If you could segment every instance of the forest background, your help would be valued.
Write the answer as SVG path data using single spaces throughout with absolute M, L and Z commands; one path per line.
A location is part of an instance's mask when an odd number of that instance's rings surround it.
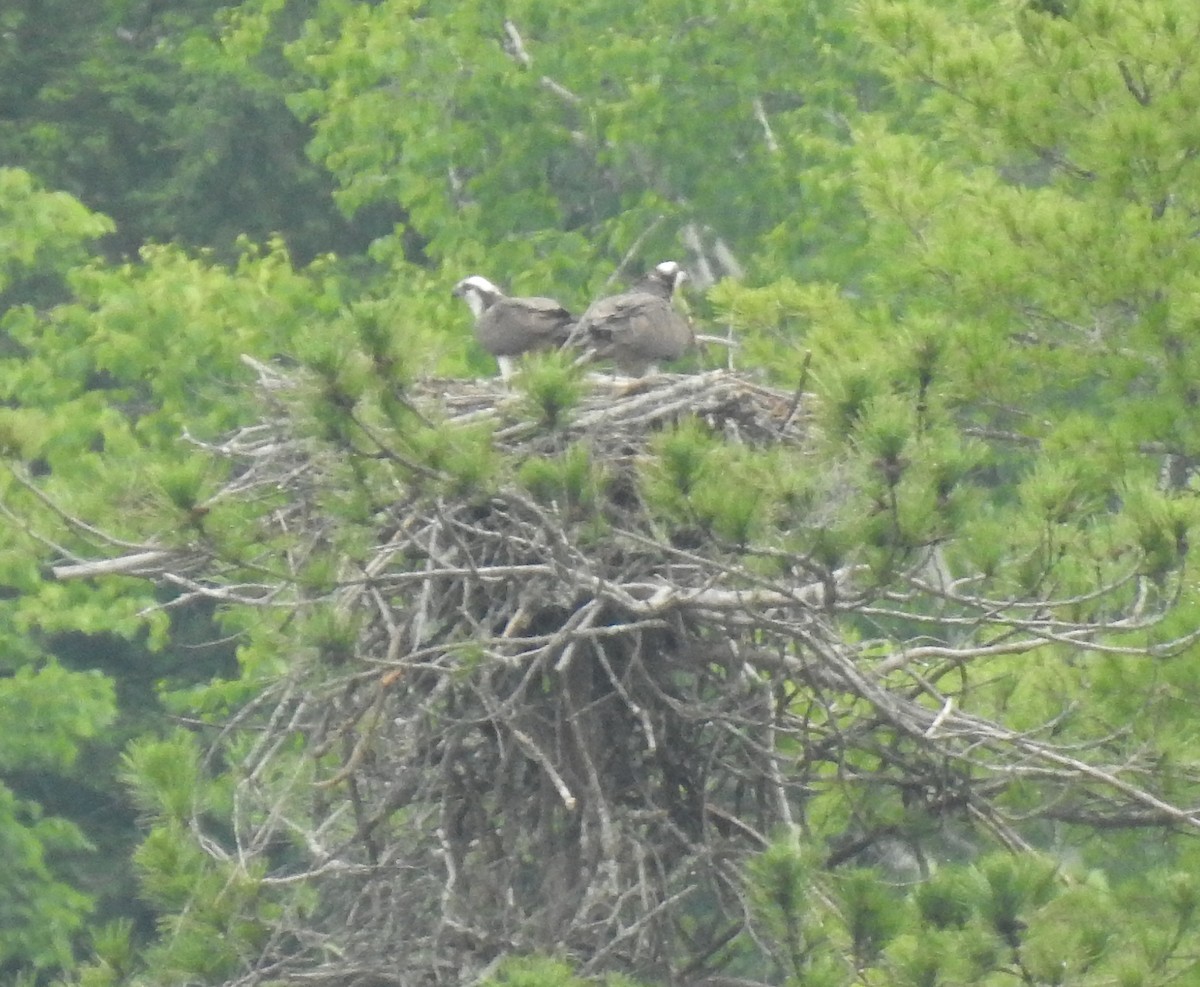
M 0 977 L 17 984 L 562 982 L 578 974 L 653 983 L 1189 983 L 1200 951 L 1196 684 L 1200 602 L 1190 568 L 1200 416 L 1200 8 L 1185 0 L 869 0 L 846 6 L 778 0 L 629 2 L 254 0 L 245 3 L 27 0 L 0 9 L 0 496 L 5 520 L 0 546 Z M 784 804 L 756 829 L 727 796 L 692 777 L 671 784 L 711 805 L 693 840 L 730 857 L 718 893 L 670 885 L 655 951 L 566 941 L 532 910 L 500 939 L 430 956 L 339 948 L 350 914 L 305 854 L 340 798 L 312 799 L 292 832 L 241 852 L 242 813 L 267 819 L 289 769 L 250 772 L 231 733 L 272 730 L 262 699 L 351 632 L 312 608 L 333 597 L 351 543 L 274 612 L 239 597 L 270 497 L 212 506 L 228 476 L 210 451 L 268 414 L 252 359 L 310 377 L 309 432 L 348 459 L 363 452 L 344 424 L 419 381 L 493 374 L 450 287 L 477 272 L 523 294 L 552 294 L 575 310 L 667 257 L 691 271 L 690 311 L 702 330 L 735 338 L 738 371 L 803 399 L 813 438 L 803 451 L 757 460 L 685 421 L 649 440 L 645 498 L 666 532 L 689 531 L 689 553 L 777 587 L 798 569 L 826 587 L 820 620 L 865 678 L 812 692 L 796 645 L 766 672 L 778 722 L 806 722 L 793 748 L 771 747 Z M 456 482 L 436 495 L 472 499 L 544 483 L 472 434 L 458 463 L 456 438 L 394 419 L 409 458 Z M 225 564 L 195 579 L 129 572 L 66 580 L 62 569 L 147 548 L 196 549 Z M 346 779 L 289 735 L 283 763 Z M 700 729 L 678 738 L 702 762 L 720 743 Z M 241 796 L 252 773 L 261 801 L 248 810 Z

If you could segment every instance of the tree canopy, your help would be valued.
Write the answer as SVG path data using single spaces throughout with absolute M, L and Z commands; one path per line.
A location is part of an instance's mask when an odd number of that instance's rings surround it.
M 1197 515 L 1196 44 L 1200 12 L 1184 2 L 868 0 L 847 10 L 783 3 L 617 3 L 199 0 L 173 8 L 121 2 L 52 14 L 28 4 L 3 13 L 0 144 L 21 167 L 0 171 L 0 496 L 5 654 L 0 700 L 0 833 L 13 880 L 0 884 L 0 970 L 32 984 L 557 984 L 571 980 L 730 984 L 1163 984 L 1187 981 L 1197 950 L 1195 674 L 1200 605 L 1188 561 Z M 554 295 L 575 312 L 667 257 L 689 268 L 697 330 L 732 341 L 635 384 L 616 383 L 564 353 L 528 361 L 512 389 L 495 382 L 450 286 L 477 272 L 520 294 Z

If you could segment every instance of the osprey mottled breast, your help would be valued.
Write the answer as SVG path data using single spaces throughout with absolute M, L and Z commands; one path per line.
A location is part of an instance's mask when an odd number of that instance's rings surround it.
M 636 377 L 656 370 L 657 362 L 674 360 L 682 356 L 694 343 L 693 332 L 687 320 L 671 305 L 674 292 L 687 275 L 675 261 L 666 261 L 657 265 L 627 292 L 598 300 L 589 307 L 580 320 L 577 332 L 595 345 L 601 355 L 611 356 L 622 373 Z
M 460 280 L 452 292 L 465 300 L 475 317 L 475 336 L 482 348 L 496 357 L 502 378 L 507 381 L 515 369 L 515 357 L 528 351 L 560 346 L 570 333 L 574 318 L 562 305 L 552 299 L 541 297 L 508 297 L 494 284 L 484 277 L 474 275 Z

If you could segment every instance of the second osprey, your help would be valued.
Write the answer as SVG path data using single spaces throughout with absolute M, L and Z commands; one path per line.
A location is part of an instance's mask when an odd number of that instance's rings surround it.
M 686 272 L 674 261 L 661 262 L 627 292 L 601 299 L 593 303 L 582 316 L 572 336 L 581 337 L 595 347 L 601 356 L 611 356 L 621 373 L 634 377 L 656 372 L 658 362 L 679 359 L 694 343 L 693 331 L 687 320 L 672 304 L 673 295 L 686 276 Z

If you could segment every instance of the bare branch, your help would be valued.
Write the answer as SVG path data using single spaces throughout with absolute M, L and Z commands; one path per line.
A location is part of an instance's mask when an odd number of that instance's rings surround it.
M 781 149 L 765 111 L 761 98 L 756 96 L 752 102 L 754 115 L 763 131 L 765 142 L 769 151 L 773 154 L 779 153 Z
M 653 235 L 665 220 L 665 215 L 660 214 L 637 236 L 620 261 L 606 280 L 604 285 L 606 289 L 612 286 L 623 274 L 630 263 L 637 259 L 643 245 L 649 237 Z
M 169 551 L 153 549 L 126 556 L 62 565 L 51 566 L 51 571 L 56 579 L 63 580 L 90 578 L 108 575 L 131 575 L 152 576 L 161 574 L 166 566 L 178 562 L 178 554 Z
M 519 62 L 524 67 L 529 69 L 532 65 L 532 59 L 524 47 L 523 41 L 514 23 L 507 18 L 504 22 L 504 27 L 508 43 L 505 47 L 507 52 Z

